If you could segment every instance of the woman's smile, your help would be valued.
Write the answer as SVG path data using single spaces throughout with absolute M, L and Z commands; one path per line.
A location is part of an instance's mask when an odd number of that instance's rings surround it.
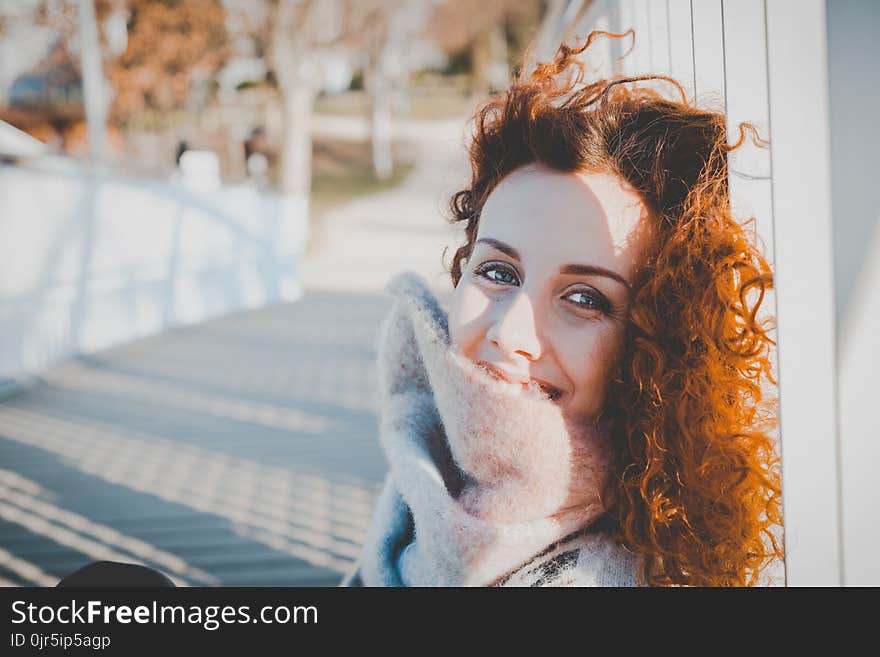
M 528 389 L 530 383 L 535 383 L 550 400 L 557 401 L 562 397 L 562 391 L 543 380 L 525 375 L 517 375 L 497 365 L 489 363 L 485 361 L 479 361 L 478 365 L 497 380 L 503 381 L 519 387 L 523 390 Z

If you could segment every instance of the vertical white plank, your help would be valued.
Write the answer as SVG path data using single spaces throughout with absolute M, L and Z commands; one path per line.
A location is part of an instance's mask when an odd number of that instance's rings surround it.
M 618 7 L 618 32 L 624 32 L 632 28 L 635 32 L 635 39 L 633 43 L 631 36 L 621 40 L 621 54 L 627 52 L 632 45 L 632 50 L 620 63 L 621 72 L 626 75 L 638 75 L 652 72 L 651 67 L 651 33 L 648 12 L 648 5 L 650 0 L 620 0 Z
M 694 95 L 694 71 L 692 33 L 692 20 L 690 0 L 667 0 L 669 26 L 670 60 L 671 75 L 684 87 L 689 98 Z
M 767 80 L 765 19 L 763 0 L 724 0 L 721 4 L 724 80 L 729 142 L 739 140 L 739 123 L 748 122 L 756 126 L 762 138 L 769 139 L 769 104 Z M 729 156 L 731 206 L 735 217 L 741 221 L 753 219 L 758 243 L 763 255 L 774 266 L 773 211 L 770 150 L 747 142 Z M 777 312 L 775 290 L 769 290 L 765 297 L 759 319 L 763 321 L 776 316 Z M 773 373 L 778 378 L 778 354 L 774 348 L 771 358 Z M 767 395 L 781 396 L 780 390 L 767 383 Z M 773 436 L 777 443 L 777 450 L 781 452 L 779 427 Z M 784 571 L 773 573 L 783 583 Z M 779 343 L 774 329 L 770 336 Z
M 653 73 L 667 75 L 671 72 L 670 61 L 670 49 L 667 4 L 666 0 L 649 0 L 647 5 L 651 47 L 650 65 Z
M 878 501 L 876 465 L 880 460 L 880 446 L 875 407 L 878 392 L 877 373 L 880 369 L 880 215 L 876 201 L 877 154 L 880 150 L 880 135 L 875 128 L 880 95 L 880 85 L 865 82 L 876 78 L 876 67 L 880 57 L 880 5 L 874 0 L 827 0 L 832 187 L 838 363 L 839 435 L 841 467 L 844 585 L 880 586 L 880 561 L 876 558 L 880 535 L 880 507 Z
M 783 490 L 785 523 L 787 584 L 792 585 L 841 585 L 841 569 L 839 475 L 837 430 L 833 269 L 831 257 L 831 195 L 825 2 L 821 0 L 775 0 L 766 4 L 767 57 L 770 109 L 777 290 L 779 379 L 781 388 L 780 424 L 783 441 Z
M 725 0 L 722 4 L 723 18 L 725 82 L 729 141 L 736 141 L 739 136 L 738 125 L 744 121 L 754 124 L 763 138 L 769 138 L 769 105 L 767 81 L 764 0 Z M 759 237 L 765 248 L 765 255 L 772 264 L 774 251 L 772 190 L 770 178 L 770 149 L 755 147 L 750 141 L 730 155 L 730 183 L 732 207 L 736 216 L 742 219 L 754 217 Z
M 611 39 L 599 36 L 581 58 L 587 67 L 588 77 L 609 77 L 614 74 L 615 47 Z M 611 0 L 594 0 L 577 26 L 576 33 L 582 40 L 593 30 L 613 31 L 614 19 L 616 11 Z
M 877 562 L 877 545 L 880 538 L 880 514 L 877 503 L 876 465 L 880 457 L 875 405 L 877 398 L 877 372 L 880 367 L 880 230 L 876 230 L 864 258 L 864 268 L 853 286 L 855 290 L 845 321 L 839 328 L 839 399 L 843 517 L 843 535 L 844 585 L 880 586 L 880 566 Z M 843 228 L 838 225 L 834 227 L 838 231 Z M 835 214 L 838 202 L 835 197 Z
M 722 0 L 691 0 L 693 30 L 692 34 L 695 87 L 698 106 L 724 111 L 725 80 L 724 65 L 724 34 L 722 18 Z

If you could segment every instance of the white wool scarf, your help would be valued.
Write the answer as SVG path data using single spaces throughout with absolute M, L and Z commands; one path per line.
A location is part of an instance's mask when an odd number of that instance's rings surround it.
M 381 329 L 378 358 L 381 408 L 380 441 L 390 468 L 356 570 L 365 586 L 489 586 L 497 583 L 555 544 L 579 535 L 605 511 L 599 496 L 610 469 L 607 429 L 592 423 L 570 423 L 560 408 L 533 383 L 527 388 L 498 380 L 459 353 L 450 343 L 446 313 L 418 274 L 406 272 L 395 277 L 386 288 L 397 298 Z

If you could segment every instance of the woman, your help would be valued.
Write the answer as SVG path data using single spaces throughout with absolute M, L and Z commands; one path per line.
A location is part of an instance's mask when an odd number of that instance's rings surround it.
M 660 75 L 584 82 L 584 70 L 576 57 L 604 32 L 593 32 L 580 48 L 560 47 L 554 60 L 519 78 L 507 92 L 486 102 L 476 115 L 471 184 L 452 198 L 452 220 L 464 224 L 465 241 L 452 258 L 453 298 L 447 315 L 418 276 L 403 273 L 388 286 L 398 300 L 383 326 L 379 357 L 382 415 L 380 437 L 390 468 L 361 557 L 342 585 L 750 585 L 782 551 L 775 534 L 781 521 L 779 466 L 772 439 L 775 398 L 766 398 L 763 383 L 772 383 L 769 329 L 756 318 L 773 274 L 746 229 L 730 215 L 726 154 L 743 143 L 748 125 L 742 125 L 738 143 L 727 145 L 725 115 L 690 106 L 680 85 Z M 672 101 L 638 83 L 661 79 L 679 89 L 681 101 Z

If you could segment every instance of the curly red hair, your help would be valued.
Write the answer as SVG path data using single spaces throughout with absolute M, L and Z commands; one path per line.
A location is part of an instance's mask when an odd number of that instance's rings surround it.
M 539 162 L 561 171 L 602 171 L 615 173 L 638 192 L 651 213 L 655 238 L 635 279 L 625 343 L 603 413 L 613 420 L 616 467 L 605 493 L 607 513 L 602 526 L 630 550 L 644 556 L 641 580 L 651 585 L 752 585 L 771 560 L 784 557 L 776 532 L 781 523 L 781 490 L 779 461 L 772 436 L 776 419 L 776 397 L 763 382 L 773 384 L 771 320 L 759 320 L 758 312 L 774 277 L 752 234 L 730 214 L 727 154 L 744 143 L 747 131 L 760 142 L 752 125 L 742 123 L 738 143 L 727 144 L 725 114 L 695 108 L 675 79 L 657 75 L 600 79 L 585 84 L 584 66 L 577 58 L 598 36 L 623 37 L 596 30 L 577 49 L 561 45 L 552 62 L 539 64 L 530 75 L 522 73 L 507 91 L 484 102 L 475 114 L 475 133 L 470 146 L 472 182 L 451 197 L 452 222 L 464 222 L 466 242 L 453 255 L 450 272 L 456 287 L 475 240 L 482 207 L 499 181 L 521 165 Z M 675 102 L 639 82 L 663 80 L 681 93 Z

